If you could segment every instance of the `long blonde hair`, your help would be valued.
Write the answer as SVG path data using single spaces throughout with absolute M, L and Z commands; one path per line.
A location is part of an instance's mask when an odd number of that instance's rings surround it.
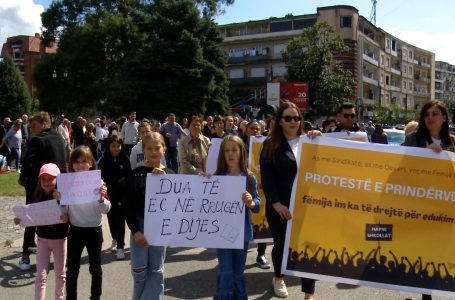
M 215 170 L 215 175 L 219 175 L 227 172 L 227 165 L 225 157 L 225 150 L 227 142 L 232 142 L 236 143 L 240 150 L 239 166 L 242 172 L 243 172 L 247 175 L 249 174 L 249 170 L 247 169 L 246 162 L 246 151 L 244 143 L 240 137 L 233 135 L 227 135 L 222 141 L 219 152 L 216 171 Z

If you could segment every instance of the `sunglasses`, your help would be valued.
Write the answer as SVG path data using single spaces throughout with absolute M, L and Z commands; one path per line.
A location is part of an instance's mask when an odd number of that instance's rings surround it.
M 286 122 L 291 122 L 291 120 L 294 120 L 294 122 L 300 122 L 301 120 L 300 116 L 283 116 L 282 119 Z
M 352 113 L 350 114 L 343 114 L 343 117 L 346 119 L 350 118 L 353 119 L 356 117 L 356 114 Z

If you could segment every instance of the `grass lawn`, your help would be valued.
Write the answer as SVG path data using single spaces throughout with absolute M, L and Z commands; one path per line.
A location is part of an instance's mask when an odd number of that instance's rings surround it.
M 6 172 L 0 173 L 0 196 L 25 196 L 25 191 L 23 187 L 18 184 L 18 181 L 19 175 L 17 172 L 13 172 L 9 171 L 11 172 Z

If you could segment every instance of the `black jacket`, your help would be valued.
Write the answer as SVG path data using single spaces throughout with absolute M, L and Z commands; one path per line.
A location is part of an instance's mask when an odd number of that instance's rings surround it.
M 122 154 L 115 158 L 111 156 L 107 155 L 103 156 L 98 163 L 98 168 L 101 172 L 101 178 L 105 181 L 107 188 L 109 199 L 111 203 L 118 202 L 122 202 L 125 191 L 127 178 L 131 172 L 131 167 L 130 162 L 126 155 Z
M 66 154 L 65 147 L 65 143 L 62 136 L 55 130 L 51 128 L 47 128 L 38 134 L 32 137 L 24 158 L 20 176 L 20 180 L 25 184 L 25 188 L 34 191 L 37 183 L 40 167 L 48 163 L 53 163 L 57 165 L 62 173 L 67 172 Z
M 266 213 L 269 217 L 269 213 L 277 214 L 275 210 L 273 209 L 272 204 L 276 202 L 280 202 L 285 206 L 289 207 L 293 183 L 297 172 L 297 163 L 293 152 L 287 140 L 283 138 L 279 146 L 274 153 L 274 161 L 267 160 L 264 156 L 264 151 L 261 151 L 260 162 L 261 183 L 265 196 L 267 205 L 266 206 Z M 268 138 L 264 143 L 263 150 L 270 141 Z
M 139 166 L 133 170 L 128 178 L 126 192 L 124 200 L 124 206 L 125 218 L 128 226 L 132 234 L 133 234 L 141 230 L 138 222 L 137 217 L 144 217 L 145 194 L 146 192 L 146 181 L 147 173 L 152 173 L 153 168 L 145 166 Z M 167 174 L 174 174 L 174 171 L 166 167 L 164 170 Z
M 348 131 L 353 132 L 358 132 L 360 129 L 359 125 L 356 123 L 354 123 L 352 128 Z M 338 123 L 334 130 L 331 132 L 339 132 L 343 131 L 344 128 L 342 127 L 340 123 Z

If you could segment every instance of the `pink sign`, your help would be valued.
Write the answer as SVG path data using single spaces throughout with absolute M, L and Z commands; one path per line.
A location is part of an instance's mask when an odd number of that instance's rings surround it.
M 60 207 L 56 200 L 50 200 L 32 204 L 26 205 L 14 206 L 12 210 L 15 216 L 21 220 L 20 224 L 22 227 L 37 226 L 58 224 L 61 223 L 61 212 Z
M 63 205 L 69 205 L 80 204 L 98 201 L 100 199 L 101 175 L 100 170 L 92 170 L 94 171 L 89 171 L 70 173 L 64 173 L 57 176 L 57 189 L 61 195 L 60 203 Z

